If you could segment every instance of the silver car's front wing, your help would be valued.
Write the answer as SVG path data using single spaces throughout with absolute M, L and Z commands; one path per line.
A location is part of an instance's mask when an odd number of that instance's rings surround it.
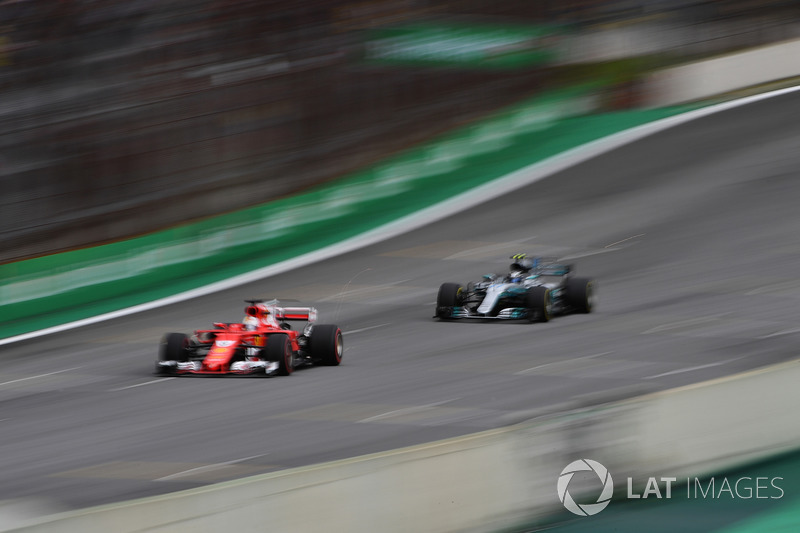
M 483 314 L 471 312 L 467 307 L 454 307 L 450 309 L 450 315 L 445 318 L 458 319 L 473 319 L 504 320 L 523 319 L 529 317 L 529 310 L 525 308 L 507 308 L 503 309 L 495 316 L 491 316 Z

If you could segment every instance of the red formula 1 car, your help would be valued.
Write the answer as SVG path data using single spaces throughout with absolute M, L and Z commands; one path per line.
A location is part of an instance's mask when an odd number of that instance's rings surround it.
M 318 364 L 332 366 L 339 365 L 342 359 L 343 343 L 341 330 L 335 325 L 316 325 L 316 309 L 312 307 L 281 307 L 278 301 L 246 300 L 245 317 L 242 323 L 213 323 L 213 329 L 197 330 L 191 337 L 181 333 L 168 333 L 163 337 L 156 366 L 156 374 L 163 375 L 201 374 L 211 375 L 240 374 L 290 375 L 298 366 Z M 307 322 L 300 332 L 292 328 L 288 321 L 302 321 Z

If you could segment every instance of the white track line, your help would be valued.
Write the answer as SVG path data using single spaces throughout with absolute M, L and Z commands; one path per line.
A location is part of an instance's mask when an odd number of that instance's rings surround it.
M 554 361 L 547 363 L 542 364 L 523 370 L 513 373 L 516 375 L 526 375 L 534 373 L 538 370 L 544 368 L 555 365 L 559 365 L 567 363 L 599 357 L 613 353 L 615 352 L 610 351 L 574 358 Z
M 728 316 L 732 313 L 722 313 L 716 315 L 687 319 L 661 325 L 650 328 L 640 333 L 641 334 L 649 334 L 678 329 L 688 326 L 700 325 L 707 323 L 716 322 L 720 320 L 724 317 Z
M 36 379 L 53 375 L 68 372 L 82 367 L 75 367 L 71 368 L 52 372 L 33 376 L 26 377 L 0 383 L 0 386 L 29 380 Z
M 432 403 L 418 406 L 413 406 L 390 411 L 381 414 L 366 418 L 357 421 L 357 423 L 368 423 L 373 421 L 395 416 L 408 414 L 427 410 L 437 406 L 452 402 L 457 400 L 460 398 L 454 398 L 446 400 Z
M 792 328 L 790 329 L 781 330 L 773 333 L 764 335 L 757 337 L 759 339 L 766 339 L 779 336 L 788 335 L 800 332 L 800 328 Z
M 383 323 L 385 324 L 380 324 L 372 326 L 362 328 L 348 331 L 343 331 L 342 334 L 345 335 L 350 335 L 382 327 L 390 325 L 389 323 Z
M 198 473 L 216 470 L 217 469 L 234 464 L 243 462 L 268 455 L 267 453 L 258 455 L 247 457 L 230 461 L 203 466 L 190 469 L 173 474 L 158 478 L 152 481 L 168 481 L 177 478 Z
M 111 389 L 107 392 L 115 392 L 134 388 L 142 386 L 161 382 L 173 379 L 177 379 L 174 377 L 167 377 L 145 382 L 123 387 Z
M 713 363 L 691 367 L 684 368 L 666 372 L 642 378 L 643 379 L 654 379 L 671 375 L 690 372 L 703 369 L 724 365 L 737 360 L 743 359 L 746 356 L 742 356 L 730 359 Z
M 306 254 L 238 276 L 151 302 L 53 327 L 0 340 L 0 346 L 9 344 L 162 307 L 266 278 L 374 244 L 425 226 L 499 197 L 618 148 L 671 128 L 714 114 L 800 90 L 800 85 L 751 96 L 706 107 L 641 125 L 591 142 L 566 151 L 496 179 L 444 201 L 359 235 Z
M 638 237 L 641 237 L 645 235 L 645 233 L 639 233 L 641 234 L 634 235 L 630 237 L 623 239 L 607 245 L 603 248 L 610 248 L 617 245 L 632 239 L 634 239 Z

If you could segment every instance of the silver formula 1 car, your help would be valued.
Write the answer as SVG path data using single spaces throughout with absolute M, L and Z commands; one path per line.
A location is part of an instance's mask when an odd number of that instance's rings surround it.
M 551 258 L 527 258 L 525 254 L 518 254 L 511 257 L 513 261 L 508 275 L 487 274 L 479 281 L 470 283 L 465 287 L 457 283 L 443 283 L 438 292 L 435 317 L 442 320 L 461 319 L 484 319 L 546 321 L 555 316 L 573 313 L 590 313 L 596 305 L 595 281 L 589 278 L 573 277 L 573 266 Z

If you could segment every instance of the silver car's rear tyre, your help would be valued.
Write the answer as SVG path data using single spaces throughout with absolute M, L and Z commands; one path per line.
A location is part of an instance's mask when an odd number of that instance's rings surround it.
M 593 311 L 596 305 L 595 281 L 588 278 L 569 278 L 566 280 L 565 293 L 565 299 L 568 306 L 573 313 L 589 313 Z

